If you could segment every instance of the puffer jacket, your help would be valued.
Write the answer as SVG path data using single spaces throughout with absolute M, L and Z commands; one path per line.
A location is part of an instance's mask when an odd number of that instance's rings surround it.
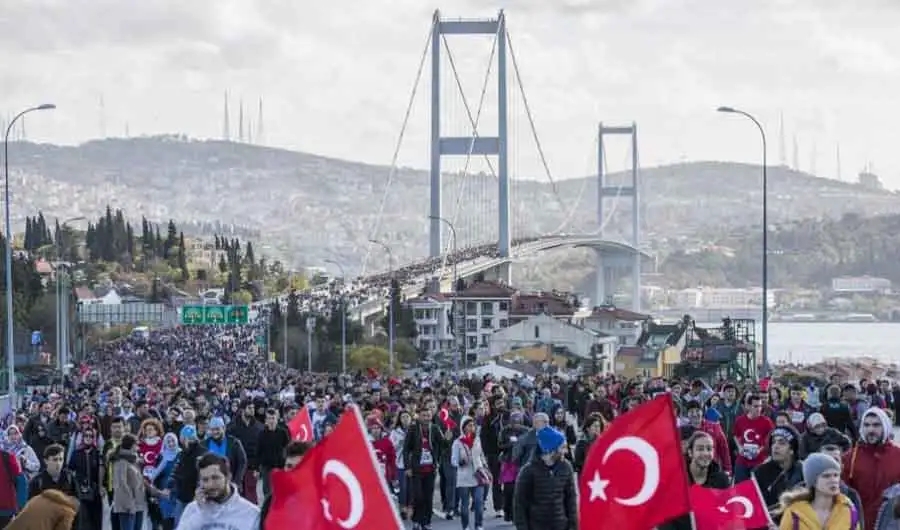
M 522 468 L 516 482 L 514 502 L 514 521 L 516 530 L 574 530 L 578 529 L 577 506 L 574 472 L 571 464 L 565 460 L 558 461 L 553 466 L 549 466 L 537 456 Z

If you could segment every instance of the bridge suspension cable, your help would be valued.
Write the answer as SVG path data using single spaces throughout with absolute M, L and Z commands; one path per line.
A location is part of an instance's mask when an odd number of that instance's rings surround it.
M 392 183 L 397 171 L 397 165 L 401 148 L 409 122 L 424 69 L 433 33 L 436 29 L 432 22 L 421 56 L 416 75 L 408 101 L 401 127 L 394 150 L 385 188 L 383 193 L 374 225 L 369 240 L 377 239 L 383 217 L 386 204 L 390 191 Z M 367 269 L 368 262 L 371 252 L 371 245 L 367 245 L 359 276 L 364 277 Z

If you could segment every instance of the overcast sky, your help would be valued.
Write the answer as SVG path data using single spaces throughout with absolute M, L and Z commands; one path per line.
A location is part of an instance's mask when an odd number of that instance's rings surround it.
M 507 0 L 453 0 L 439 6 L 446 17 L 488 17 L 503 5 L 522 81 L 554 178 L 585 175 L 596 166 L 592 144 L 597 121 L 639 124 L 641 163 L 654 165 L 687 160 L 758 161 L 758 138 L 750 122 L 713 112 L 718 105 L 734 105 L 756 114 L 768 130 L 771 162 L 780 162 L 779 115 L 783 112 L 787 163 L 793 160 L 793 137 L 797 138 L 800 167 L 834 179 L 836 175 L 836 145 L 840 143 L 843 179 L 852 178 L 868 162 L 890 187 L 900 187 L 900 149 L 896 149 L 900 110 L 900 4 L 894 0 L 750 0 Z M 29 118 L 26 125 L 28 139 L 73 144 L 102 136 L 134 135 L 179 132 L 202 138 L 222 137 L 224 90 L 231 94 L 231 135 L 237 136 L 239 99 L 256 136 L 258 98 L 264 101 L 264 142 L 269 145 L 382 164 L 389 164 L 436 5 L 418 0 L 326 2 L 219 0 L 5 0 L 0 16 L 0 89 L 4 113 L 47 100 L 60 106 L 55 112 Z M 474 110 L 487 67 L 493 37 L 447 37 L 470 104 Z M 402 164 L 427 168 L 430 69 L 426 63 L 400 157 Z M 510 84 L 510 128 L 515 137 L 512 170 L 521 175 L 543 176 L 516 82 Z M 445 133 L 465 133 L 466 115 L 443 54 Z M 610 168 L 621 168 L 628 154 L 624 140 L 609 145 Z M 481 132 L 488 135 L 495 126 L 494 92 L 488 92 Z M 462 161 L 448 161 L 446 168 L 461 167 Z

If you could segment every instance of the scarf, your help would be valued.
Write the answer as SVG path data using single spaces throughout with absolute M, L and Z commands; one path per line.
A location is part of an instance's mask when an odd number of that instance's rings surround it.
M 460 437 L 461 442 L 465 445 L 471 450 L 474 444 L 475 438 L 474 432 L 469 434 L 467 434 Z
M 176 435 L 173 433 L 167 433 L 163 439 L 163 446 L 160 452 L 159 461 L 155 468 L 151 471 L 150 480 L 153 481 L 163 473 L 169 463 L 175 462 L 181 452 Z M 174 442 L 174 448 L 169 448 L 170 440 Z

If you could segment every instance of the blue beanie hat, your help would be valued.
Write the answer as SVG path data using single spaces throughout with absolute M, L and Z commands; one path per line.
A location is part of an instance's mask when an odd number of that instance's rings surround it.
M 193 439 L 197 438 L 197 433 L 195 427 L 191 425 L 185 425 L 180 432 L 180 437 L 187 440 Z
M 552 427 L 546 426 L 539 430 L 536 435 L 538 443 L 541 453 L 546 454 L 558 450 L 565 442 L 565 438 L 563 434 Z
M 721 414 L 717 410 L 713 408 L 708 408 L 704 415 L 704 420 L 711 422 L 717 422 L 721 421 Z
M 225 428 L 225 423 L 222 417 L 214 417 L 209 423 L 209 428 L 214 429 L 218 428 L 223 429 Z

